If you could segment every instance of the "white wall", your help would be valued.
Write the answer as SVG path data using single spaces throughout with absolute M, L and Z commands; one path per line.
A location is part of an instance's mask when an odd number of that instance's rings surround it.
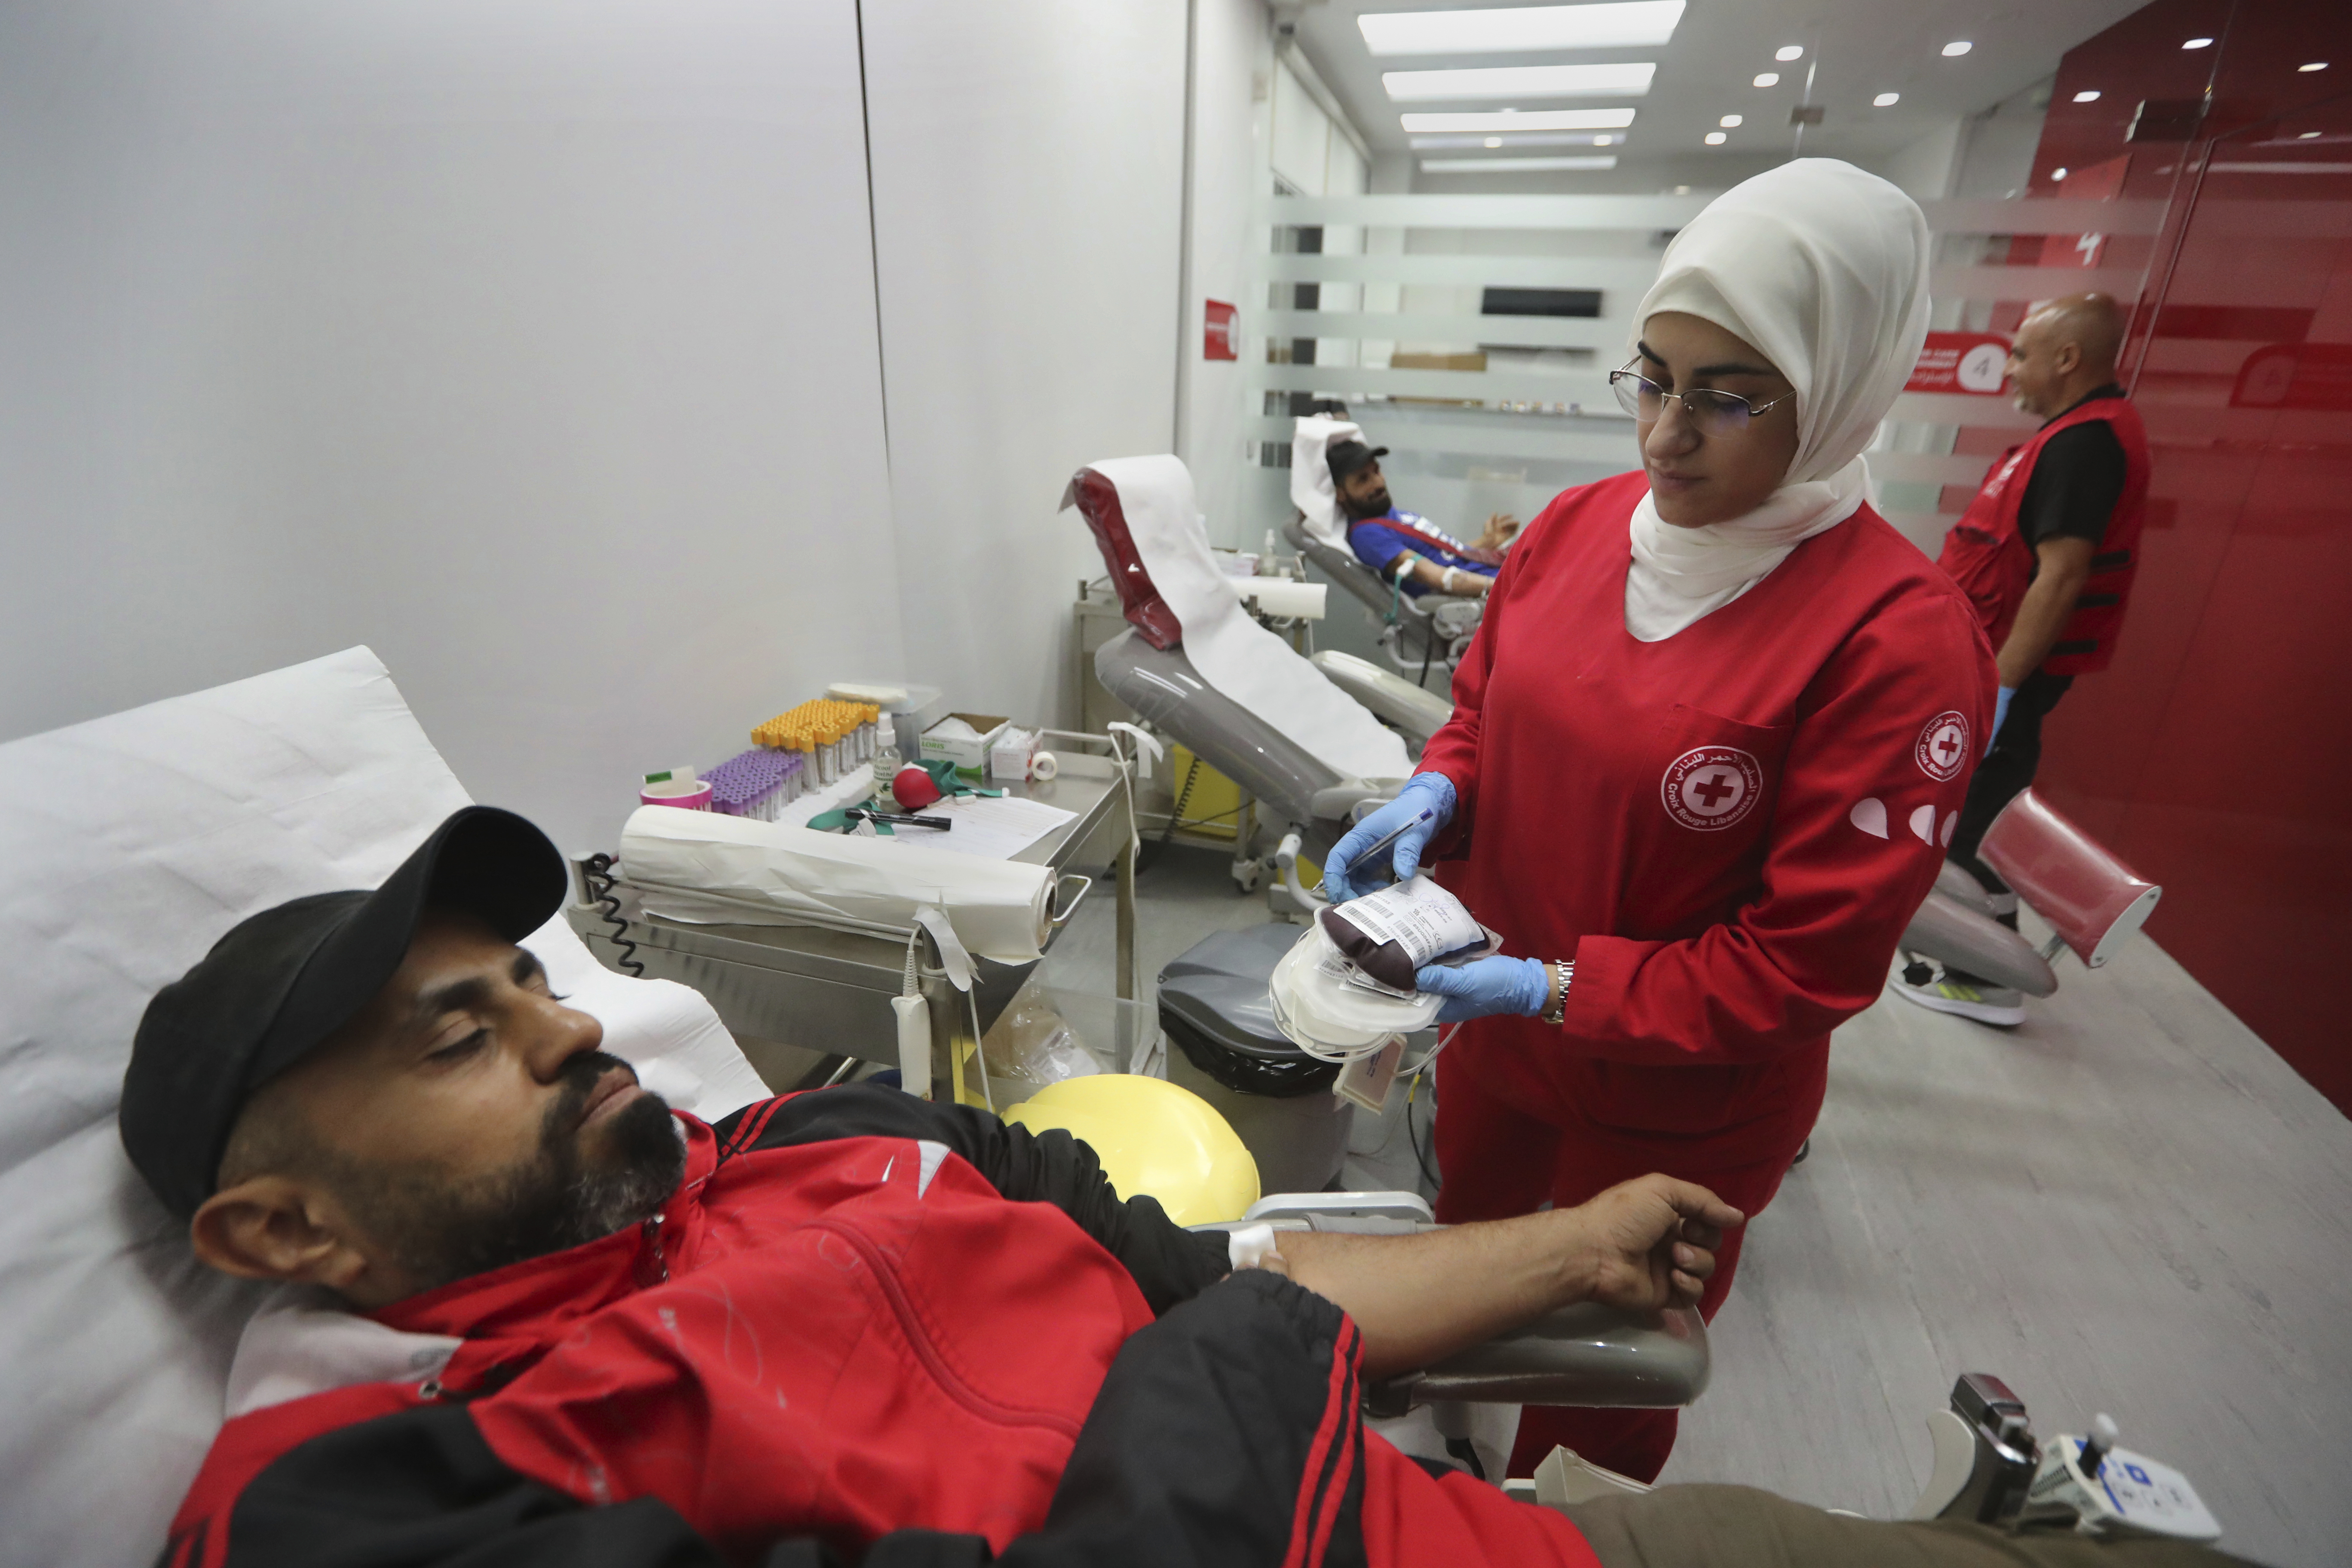
M 730 755 L 755 720 L 850 672 L 896 673 L 901 661 L 893 537 L 887 520 L 854 5 L 740 0 L 403 0 L 399 5 L 320 5 L 311 0 L 62 0 L 0 10 L 0 738 L 29 732 L 366 642 L 389 663 L 428 731 L 476 795 L 532 813 L 566 844 L 611 844 L 638 770 Z
M 1267 134 L 1273 94 L 1273 55 L 1264 0 L 1194 0 L 1193 17 L 1192 153 L 1189 188 L 1187 298 L 1178 351 L 1181 422 L 1178 451 L 1192 472 L 1213 540 L 1255 547 L 1266 523 L 1244 513 L 1241 479 L 1252 450 L 1244 391 L 1248 355 L 1263 347 L 1244 342 L 1242 361 L 1208 361 L 1204 356 L 1205 303 L 1213 299 L 1252 310 L 1263 307 L 1263 285 L 1254 294 L 1247 280 L 1252 236 L 1248 217 L 1267 179 Z
M 1946 198 L 1958 170 L 1968 122 L 1957 115 L 1874 166 L 1875 171 L 1919 202 Z
M 1069 476 L 1087 460 L 1172 450 L 1178 340 L 1197 345 L 1198 323 L 1179 308 L 1187 29 L 1184 0 L 1029 0 L 1017 7 L 933 0 L 866 0 L 864 24 L 893 498 L 909 668 L 950 688 L 961 706 L 1032 720 L 1076 716 L 1069 608 L 1078 579 L 1100 574 L 1099 557 L 1076 514 L 1055 511 Z

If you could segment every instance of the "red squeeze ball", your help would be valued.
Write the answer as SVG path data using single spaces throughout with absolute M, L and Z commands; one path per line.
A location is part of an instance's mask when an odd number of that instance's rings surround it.
M 927 770 L 914 764 L 907 764 L 898 771 L 892 781 L 891 791 L 902 810 L 911 812 L 936 803 L 942 798 L 942 793 Z

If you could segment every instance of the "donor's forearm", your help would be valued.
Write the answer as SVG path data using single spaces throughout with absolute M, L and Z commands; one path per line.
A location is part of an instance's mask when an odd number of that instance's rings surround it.
M 1583 1300 L 1591 1292 L 1588 1250 L 1577 1238 L 1574 1211 L 1552 1211 L 1509 1219 L 1460 1226 L 1408 1237 L 1370 1237 L 1323 1232 L 1286 1233 L 1277 1237 L 1279 1252 L 1292 1279 L 1340 1306 L 1355 1321 L 1364 1342 L 1363 1374 L 1375 1379 L 1422 1367 L 1525 1324 L 1558 1307 Z

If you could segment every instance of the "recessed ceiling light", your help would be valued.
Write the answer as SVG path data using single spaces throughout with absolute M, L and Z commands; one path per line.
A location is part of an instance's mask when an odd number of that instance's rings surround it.
M 1900 94 L 1895 92 L 1885 92 L 1876 95 L 1872 100 L 1874 107 L 1889 107 L 1899 101 Z
M 2299 72 L 2315 72 L 2327 68 L 2328 62 L 2321 61 L 2305 63 L 2297 68 Z
M 1632 125 L 1636 112 L 1632 107 L 1510 112 L 1408 112 L 1400 116 L 1402 127 L 1406 132 L 1441 132 L 1486 133 L 1524 132 L 1620 129 Z
M 2300 133 L 2297 138 L 2305 140 L 2319 138 L 2323 133 L 2317 130 Z
M 1424 159 L 1419 163 L 1423 171 L 1435 173 L 1536 172 L 1603 170 L 1615 168 L 1617 162 L 1615 155 L 1591 156 Z
M 1728 140 L 1727 132 L 1719 131 L 1706 133 L 1704 139 L 1705 144 L 1712 146 L 1717 146 L 1725 144 Z
M 1753 79 L 1753 86 L 1759 88 L 1769 88 L 1778 85 L 1780 77 L 1775 71 L 1758 74 Z
M 1728 114 L 1721 117 L 1718 123 L 1724 128 L 1727 129 L 1739 127 L 1743 122 L 1743 116 L 1738 114 Z
M 2064 167 L 2057 167 L 2052 173 L 2052 179 L 2055 182 L 2062 182 L 2068 175 L 2068 169 Z
M 2194 37 L 2185 41 L 2181 47 L 2185 50 L 2196 50 L 2210 47 L 2215 41 L 2210 37 Z
M 1945 58 L 1956 58 L 1969 54 L 1973 47 L 1971 41 L 1957 40 L 1946 44 L 1942 47 L 1941 53 Z
M 2098 100 L 2102 94 L 2097 90 L 2085 90 L 2075 93 L 2071 100 L 2076 103 L 2085 103 Z
M 1410 149 L 1416 152 L 1487 148 L 1498 145 L 1507 149 L 1608 146 L 1623 139 L 1608 133 L 1593 134 L 1570 132 L 1557 133 L 1477 135 L 1470 134 L 1418 135 L 1408 138 Z
M 1776 60 L 1783 62 L 1794 61 L 1803 57 L 1804 49 L 1802 46 L 1790 45 L 1781 47 L 1776 50 L 1774 57 Z
M 1664 45 L 1670 40 L 1685 9 L 1685 0 L 1630 0 L 1621 3 L 1360 15 L 1357 25 L 1373 56 L 1465 54 Z
M 1654 61 L 1385 72 L 1381 80 L 1391 100 L 1408 101 L 1516 97 L 1637 96 L 1647 94 L 1656 68 Z

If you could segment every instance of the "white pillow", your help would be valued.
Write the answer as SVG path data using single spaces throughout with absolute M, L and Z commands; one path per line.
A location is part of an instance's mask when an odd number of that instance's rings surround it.
M 284 670 L 0 746 L 0 1366 L 9 1392 L 0 1419 L 0 1563 L 117 1567 L 153 1561 L 175 1508 L 220 1423 L 230 1355 L 260 1293 L 196 1265 L 176 1224 L 146 1190 L 121 1150 L 114 1113 L 134 1027 L 148 1000 L 241 918 L 316 890 L 376 886 L 467 795 L 423 732 L 380 662 L 362 647 Z M 530 939 L 558 988 L 605 1024 L 606 1047 L 639 1065 L 648 1087 L 709 1119 L 766 1093 L 705 1000 L 687 987 L 611 973 L 596 963 L 560 916 Z

